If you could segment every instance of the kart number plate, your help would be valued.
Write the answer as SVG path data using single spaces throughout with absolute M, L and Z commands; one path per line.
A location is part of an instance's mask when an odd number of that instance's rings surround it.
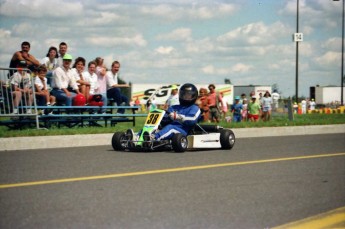
M 145 122 L 145 125 L 155 125 L 159 123 L 161 119 L 161 116 L 164 114 L 160 113 L 150 113 L 147 118 Z

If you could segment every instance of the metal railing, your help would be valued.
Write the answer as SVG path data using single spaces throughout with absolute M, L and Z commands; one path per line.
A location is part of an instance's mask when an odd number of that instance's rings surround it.
M 30 70 L 25 68 L 0 68 L 0 117 L 3 122 L 8 116 L 10 120 L 15 121 L 19 123 L 29 119 L 34 119 L 36 124 L 37 129 L 39 129 L 39 123 L 37 106 L 35 92 L 35 81 L 34 76 Z M 14 84 L 18 85 L 19 90 L 15 90 Z M 25 107 L 32 106 L 33 108 L 29 109 Z

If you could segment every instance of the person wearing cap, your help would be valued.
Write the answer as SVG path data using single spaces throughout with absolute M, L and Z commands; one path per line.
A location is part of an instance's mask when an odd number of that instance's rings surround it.
M 313 110 L 311 111 L 315 110 L 316 106 L 316 103 L 314 99 L 312 98 L 310 102 L 310 110 Z
M 241 100 L 240 96 L 235 96 L 235 105 L 234 103 L 231 107 L 231 111 L 233 114 L 233 122 L 241 122 L 242 120 L 242 116 L 243 104 L 240 103 L 240 98 Z
M 171 106 L 175 105 L 179 105 L 179 102 L 178 89 L 177 85 L 172 85 L 171 90 L 171 94 L 168 98 L 164 106 L 164 109 L 168 109 Z
M 52 86 L 53 90 L 52 88 L 51 94 L 56 97 L 57 102 L 60 104 L 64 104 L 67 106 L 72 106 L 73 100 L 77 92 L 77 94 L 81 94 L 79 90 L 78 86 L 74 78 L 73 72 L 72 71 L 70 67 L 71 65 L 72 60 L 72 56 L 71 55 L 66 53 L 63 58 L 63 64 L 64 65 L 57 67 L 53 73 Z M 72 88 L 75 92 L 69 90 L 69 88 Z
M 248 120 L 254 122 L 260 121 L 259 120 L 260 115 L 261 111 L 261 108 L 260 103 L 259 103 L 256 101 L 257 99 L 255 95 L 252 95 L 251 98 L 251 100 L 248 105 Z
M 11 68 L 16 68 L 20 61 L 25 61 L 25 65 L 21 66 L 29 69 L 32 71 L 41 64 L 39 62 L 33 55 L 29 54 L 30 48 L 31 47 L 29 42 L 25 41 L 21 43 L 21 51 L 18 51 L 14 53 L 11 59 L 9 66 Z M 10 75 L 13 75 L 14 71 L 10 71 Z
M 34 98 L 33 97 L 33 93 L 31 80 L 30 75 L 28 72 L 23 70 L 27 65 L 26 61 L 19 61 L 16 66 L 18 70 L 17 72 L 16 72 L 10 77 L 9 82 L 11 86 L 12 90 L 13 100 L 13 114 L 17 114 L 18 112 L 18 107 L 21 101 L 22 101 L 24 106 L 31 106 L 33 103 Z M 27 109 L 26 112 L 27 114 L 31 114 L 31 109 Z

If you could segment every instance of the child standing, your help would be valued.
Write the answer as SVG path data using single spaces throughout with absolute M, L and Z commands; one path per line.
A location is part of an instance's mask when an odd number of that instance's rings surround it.
M 242 114 L 243 106 L 240 102 L 240 98 L 239 96 L 235 96 L 235 105 L 234 103 L 231 107 L 231 111 L 233 114 L 233 121 L 236 122 L 241 122 L 242 120 Z
M 259 121 L 260 111 L 261 113 L 261 108 L 260 103 L 256 101 L 256 96 L 254 95 L 250 98 L 252 98 L 249 104 L 248 105 L 248 119 L 253 122 L 255 122 Z

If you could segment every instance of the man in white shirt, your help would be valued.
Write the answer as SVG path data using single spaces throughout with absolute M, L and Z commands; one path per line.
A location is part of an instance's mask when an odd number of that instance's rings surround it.
M 57 62 L 57 66 L 61 66 L 59 67 L 63 66 L 63 58 L 66 53 L 67 53 L 67 49 L 68 47 L 66 43 L 65 42 L 61 42 L 59 45 L 59 56 Z
M 96 63 L 95 61 L 91 61 L 88 65 L 88 71 L 84 72 L 83 71 L 83 76 L 85 79 L 90 85 L 90 100 L 88 101 L 89 105 L 94 106 L 93 104 L 95 100 L 95 98 L 100 98 L 100 101 L 104 104 L 102 105 L 107 106 L 107 99 L 106 94 L 101 92 L 97 74 L 95 73 L 96 67 Z M 100 73 L 105 75 L 105 69 L 101 69 L 102 73 Z M 106 111 L 105 109 L 101 109 L 101 113 L 105 113 Z
M 273 103 L 273 108 L 275 111 L 278 107 L 280 95 L 279 94 L 277 91 L 278 90 L 274 90 L 272 94 L 271 95 Z
M 73 73 L 70 68 L 70 67 L 72 60 L 72 56 L 69 54 L 65 54 L 63 58 L 63 66 L 60 66 L 55 69 L 53 73 L 52 86 L 53 90 L 51 92 L 52 95 L 55 96 L 57 101 L 66 105 L 67 106 L 72 106 L 72 104 L 73 100 L 77 92 L 77 94 L 81 94 L 75 80 L 74 79 Z M 69 87 L 73 89 L 76 92 L 72 92 L 68 90 Z
M 111 70 L 107 71 L 106 75 L 107 79 L 107 97 L 112 99 L 116 102 L 117 106 L 123 105 L 123 103 L 128 106 L 129 106 L 129 100 L 126 96 L 122 94 L 119 88 L 124 88 L 130 86 L 127 84 L 118 84 L 118 80 L 119 74 L 120 64 L 117 60 L 112 63 Z M 121 114 L 125 113 L 125 109 L 124 109 L 119 108 L 117 112 Z
M 310 103 L 310 110 L 313 110 L 311 111 L 315 110 L 316 104 L 315 100 L 313 98 Z

